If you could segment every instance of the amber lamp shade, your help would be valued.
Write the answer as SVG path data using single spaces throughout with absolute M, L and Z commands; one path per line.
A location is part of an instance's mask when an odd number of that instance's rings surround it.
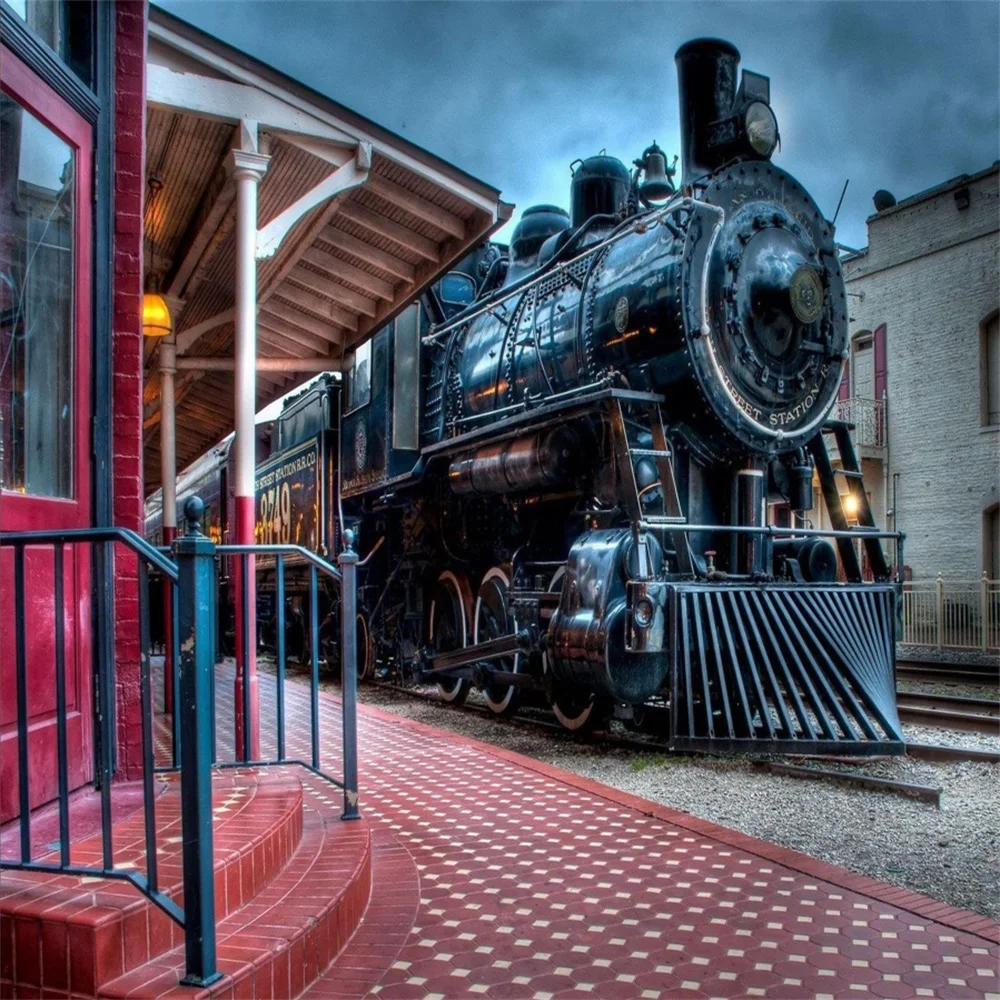
M 145 293 L 143 299 L 142 320 L 143 334 L 148 337 L 161 337 L 168 336 L 172 330 L 172 320 L 167 303 L 162 295 L 155 293 Z

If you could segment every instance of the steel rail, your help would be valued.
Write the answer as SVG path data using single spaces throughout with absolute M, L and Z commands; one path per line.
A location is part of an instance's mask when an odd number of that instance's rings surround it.
M 877 777 L 853 772 L 847 772 L 769 761 L 752 761 L 755 767 L 777 775 L 808 780 L 820 780 L 841 782 L 878 791 L 890 792 L 919 800 L 931 804 L 940 810 L 940 802 L 943 789 L 938 786 L 928 786 L 894 779 Z
M 1000 720 L 988 716 L 963 712 L 958 712 L 903 705 L 898 705 L 897 711 L 901 721 L 921 725 L 958 731 L 962 731 L 994 736 L 1000 735 Z
M 991 687 L 1000 687 L 1000 672 L 988 669 L 970 669 L 962 665 L 956 665 L 959 669 L 951 669 L 945 664 L 934 666 L 918 664 L 897 663 L 897 676 L 901 678 L 932 683 L 980 685 Z
M 988 718 L 997 718 L 1000 714 L 1000 701 L 995 700 L 915 692 L 897 691 L 897 706 L 903 705 L 909 707 L 982 716 Z

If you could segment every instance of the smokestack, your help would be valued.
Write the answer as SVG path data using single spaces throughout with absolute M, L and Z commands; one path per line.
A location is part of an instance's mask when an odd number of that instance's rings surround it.
M 711 149 L 712 125 L 730 120 L 737 91 L 737 74 L 741 55 L 731 43 L 718 39 L 705 38 L 692 40 L 681 47 L 675 56 L 678 72 L 678 86 L 682 159 L 682 185 L 688 187 L 693 180 L 720 165 L 727 156 L 727 144 L 723 142 Z

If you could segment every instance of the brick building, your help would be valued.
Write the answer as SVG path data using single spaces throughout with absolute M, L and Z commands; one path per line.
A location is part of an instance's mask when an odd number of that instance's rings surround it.
M 142 529 L 142 338 L 146 5 L 142 0 L 91 4 L 22 1 L 0 4 L 0 292 L 0 532 L 117 526 Z M 67 551 L 64 596 L 70 786 L 87 780 L 94 768 L 93 736 L 87 703 L 92 695 L 91 656 L 114 657 L 116 668 L 108 709 L 117 719 L 116 763 L 122 777 L 134 777 L 139 767 L 138 623 L 136 563 L 123 555 L 109 574 Z M 0 618 L 0 682 L 4 690 L 0 745 L 0 819 L 17 814 L 14 639 L 20 628 L 11 600 L 5 600 Z M 51 683 L 34 678 L 25 696 L 31 708 L 30 759 L 37 763 L 29 790 L 32 806 L 55 796 L 56 691 Z M 26 611 L 52 621 L 53 553 L 30 548 L 23 554 Z M 34 630 L 23 639 L 25 660 L 52 658 L 52 635 Z M 0 553 L 0 583 L 6 596 L 16 570 L 12 549 Z
M 998 163 L 978 173 L 960 176 L 897 203 L 880 191 L 882 209 L 868 219 L 869 246 L 843 259 L 850 311 L 851 351 L 836 415 L 851 419 L 876 522 L 906 532 L 905 562 L 915 580 L 931 580 L 939 573 L 952 580 L 977 580 L 985 570 L 993 580 L 1000 577 L 1000 523 L 998 517 L 1000 470 L 1000 349 L 998 343 L 1000 200 Z M 814 521 L 827 525 L 826 511 L 816 511 Z

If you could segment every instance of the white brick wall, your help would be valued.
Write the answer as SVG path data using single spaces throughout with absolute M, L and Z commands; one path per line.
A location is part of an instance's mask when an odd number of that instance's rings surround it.
M 905 559 L 916 579 L 930 578 L 941 572 L 952 578 L 976 579 L 983 570 L 983 511 L 997 501 L 1000 481 L 1000 430 L 982 428 L 980 401 L 985 372 L 981 362 L 981 322 L 1000 305 L 1000 225 L 1000 174 L 995 166 L 965 181 L 944 185 L 938 192 L 869 219 L 869 252 L 844 263 L 849 292 L 864 294 L 864 299 L 850 296 L 851 333 L 887 324 L 888 480 L 884 501 L 881 482 L 872 482 L 873 463 L 864 463 L 878 521 L 884 524 L 884 506 L 892 503 L 893 474 L 898 474 L 896 526 L 907 533 Z M 962 185 L 969 188 L 970 206 L 959 211 L 953 195 Z

